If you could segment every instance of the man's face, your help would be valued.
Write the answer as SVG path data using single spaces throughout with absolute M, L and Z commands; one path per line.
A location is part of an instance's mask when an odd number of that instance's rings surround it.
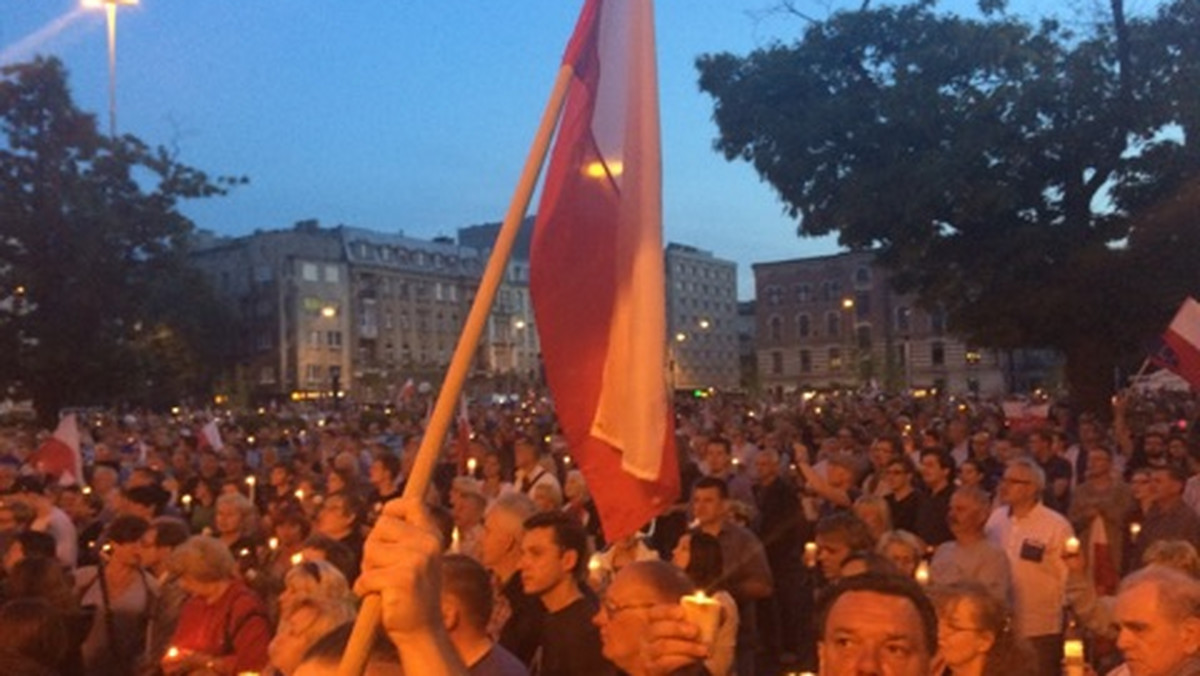
M 240 510 L 236 506 L 226 502 L 218 505 L 216 510 L 215 519 L 215 524 L 217 532 L 223 534 L 238 532 L 242 527 L 242 515 Z
M 139 541 L 140 553 L 140 560 L 142 565 L 148 568 L 152 568 L 160 563 L 171 550 L 167 547 L 158 547 L 156 543 L 156 531 L 152 528 L 145 533 Z
M 648 632 L 647 609 L 658 602 L 658 595 L 652 587 L 626 571 L 621 571 L 605 592 L 600 608 L 592 621 L 599 629 L 604 657 L 627 673 L 635 673 L 641 659 L 641 649 Z
M 1019 507 L 1030 505 L 1037 501 L 1039 489 L 1030 471 L 1026 468 L 1017 466 L 1006 468 L 999 490 L 1000 498 L 1005 505 Z
M 725 506 L 724 501 L 721 497 L 719 489 L 715 488 L 698 488 L 693 491 L 691 503 L 694 518 L 699 521 L 702 526 L 710 526 L 718 524 L 725 518 Z
M 771 483 L 777 478 L 779 470 L 779 461 L 769 453 L 764 453 L 760 452 L 755 458 L 755 464 L 758 482 L 765 485 Z
M 957 536 L 974 534 L 981 532 L 988 516 L 987 510 L 975 501 L 955 492 L 950 498 L 947 516 L 947 523 L 951 533 Z
M 815 539 L 817 546 L 817 559 L 824 575 L 830 581 L 839 579 L 842 565 L 851 553 L 849 546 L 842 537 L 830 534 L 818 534 Z
M 534 448 L 527 442 L 522 441 L 515 444 L 514 449 L 514 462 L 517 468 L 528 470 L 534 467 L 537 462 L 537 454 Z
M 1090 478 L 1101 478 L 1111 475 L 1112 467 L 1112 460 L 1108 453 L 1101 451 L 1090 451 L 1087 457 L 1087 476 Z
M 1114 611 L 1119 629 L 1117 643 L 1133 676 L 1165 676 L 1173 673 L 1188 657 L 1200 654 L 1200 619 L 1193 618 L 1180 622 L 1165 616 L 1161 608 L 1157 584 L 1145 583 L 1134 586 L 1118 595 Z
M 895 455 L 894 450 L 891 444 L 885 440 L 876 440 L 872 445 L 870 451 L 870 460 L 875 468 L 882 470 L 886 468 L 887 464 Z
M 1159 458 L 1163 456 L 1165 452 L 1165 443 L 1163 438 L 1157 434 L 1152 434 L 1145 437 L 1143 446 L 1146 455 L 1151 458 Z
M 886 470 L 887 485 L 892 491 L 897 492 L 905 490 L 911 486 L 912 476 L 908 471 L 905 465 L 897 462 L 889 465 Z
M 920 614 L 912 602 L 906 598 L 867 591 L 854 591 L 843 594 L 833 605 L 828 616 L 824 633 L 817 644 L 822 676 L 858 676 L 862 674 L 877 674 L 885 676 L 930 676 L 931 650 L 925 641 Z
M 1183 485 L 1174 479 L 1168 472 L 1159 470 L 1151 472 L 1150 479 L 1150 483 L 1152 494 L 1157 504 L 1172 503 L 1182 495 Z
M 922 477 L 926 485 L 932 488 L 939 488 L 943 486 L 948 482 L 949 476 L 949 470 L 943 467 L 936 457 L 932 455 L 925 455 L 921 460 L 919 469 Z
M 718 475 L 726 472 L 731 464 L 731 458 L 724 445 L 719 443 L 709 443 L 706 448 L 706 456 L 710 473 Z
M 535 528 L 525 532 L 522 538 L 520 568 L 522 582 L 525 592 L 530 595 L 540 595 L 554 588 L 566 578 L 570 576 L 576 562 L 576 555 L 574 551 L 564 550 L 555 542 L 553 528 Z
M 339 496 L 331 496 L 325 500 L 317 516 L 316 526 L 318 531 L 327 535 L 336 536 L 352 526 L 353 520 L 351 515 L 346 514 L 346 506 L 343 498 Z
M 493 510 L 485 516 L 480 544 L 480 553 L 481 563 L 488 568 L 496 568 L 518 544 L 520 535 L 509 526 L 509 521 L 501 512 Z

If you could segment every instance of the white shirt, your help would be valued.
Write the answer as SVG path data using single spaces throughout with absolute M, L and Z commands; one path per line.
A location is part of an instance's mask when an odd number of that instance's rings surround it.
M 77 531 L 73 522 L 69 516 L 58 507 L 52 507 L 47 516 L 36 518 L 30 525 L 31 530 L 50 534 L 56 541 L 56 558 L 69 570 L 73 570 L 78 563 L 78 550 Z
M 1062 633 L 1062 610 L 1065 600 L 1067 568 L 1062 558 L 1065 542 L 1075 534 L 1069 523 L 1063 516 L 1039 503 L 1024 518 L 1014 518 L 1007 506 L 994 510 L 985 527 L 988 539 L 1003 550 L 1009 559 L 1015 599 L 1014 615 L 1019 635 L 1026 638 Z

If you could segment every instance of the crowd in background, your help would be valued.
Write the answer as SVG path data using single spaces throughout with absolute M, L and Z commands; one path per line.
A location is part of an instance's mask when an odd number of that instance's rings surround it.
M 1015 418 L 998 400 L 799 392 L 764 400 L 723 394 L 676 399 L 676 438 L 683 490 L 678 503 L 635 536 L 608 543 L 590 491 L 555 423 L 551 402 L 538 394 L 476 400 L 448 439 L 420 509 L 383 506 L 402 494 L 423 435 L 428 402 L 419 398 L 392 406 L 272 406 L 254 410 L 78 411 L 84 479 L 45 473 L 36 452 L 50 432 L 17 422 L 0 429 L 0 540 L 4 578 L 0 611 L 0 668 L 15 674 L 329 674 L 346 646 L 360 591 L 390 589 L 406 548 L 432 536 L 437 548 L 436 603 L 424 618 L 469 674 L 701 673 L 748 676 L 810 671 L 828 673 L 998 674 L 1119 673 L 1157 676 L 1200 673 L 1200 451 L 1194 438 L 1196 403 L 1190 396 L 1122 394 L 1108 411 L 1080 412 L 1052 401 L 1042 416 Z M 699 590 L 718 609 L 716 626 L 699 641 L 694 621 L 662 609 Z M 393 665 L 415 653 L 414 642 L 379 640 L 371 660 Z M 871 634 L 873 623 L 900 622 L 911 608 L 911 635 L 901 641 Z M 384 611 L 387 636 L 403 636 L 396 611 Z M 872 613 L 895 601 L 900 609 L 873 619 Z M 884 599 L 848 615 L 855 601 Z

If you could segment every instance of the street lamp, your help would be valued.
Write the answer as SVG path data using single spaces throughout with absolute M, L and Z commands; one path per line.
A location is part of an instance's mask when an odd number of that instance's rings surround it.
M 104 8 L 106 12 L 109 82 L 109 116 L 110 136 L 116 138 L 116 13 L 118 5 L 137 5 L 140 0 L 82 0 L 82 7 L 87 8 Z

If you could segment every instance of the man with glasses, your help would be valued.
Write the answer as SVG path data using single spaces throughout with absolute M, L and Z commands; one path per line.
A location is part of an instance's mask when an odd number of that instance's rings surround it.
M 1014 615 L 1018 634 L 1029 641 L 1036 652 L 1040 667 L 1039 673 L 1057 673 L 1061 669 L 1062 649 L 1062 622 L 1067 568 L 1063 559 L 1064 546 L 1073 533 L 1071 526 L 1063 516 L 1043 505 L 1041 501 L 1045 486 L 1045 476 L 1036 461 L 1028 458 L 1017 458 L 1008 463 L 999 488 L 999 496 L 1003 506 L 993 512 L 985 528 L 989 539 L 1004 551 L 1009 561 L 1015 597 Z
M 651 635 L 651 610 L 660 606 L 679 604 L 680 598 L 694 591 L 691 582 L 682 571 L 663 561 L 649 560 L 629 564 L 615 576 L 593 621 L 599 628 L 604 657 L 610 661 L 623 673 L 635 676 L 651 673 L 647 660 L 646 647 L 647 637 Z M 697 661 L 682 670 L 671 670 L 673 675 L 696 673 L 704 673 L 701 662 Z

